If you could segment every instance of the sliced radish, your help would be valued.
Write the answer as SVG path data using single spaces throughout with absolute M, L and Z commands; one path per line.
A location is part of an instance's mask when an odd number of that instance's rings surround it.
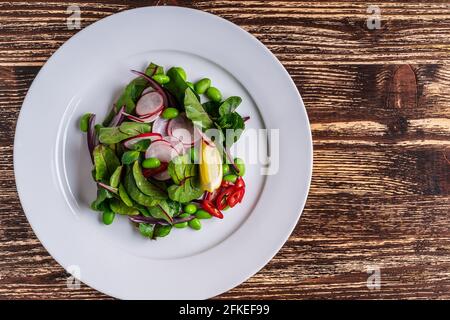
M 161 134 L 162 136 L 166 136 L 167 134 L 167 127 L 169 120 L 161 117 L 157 117 L 154 122 L 152 126 L 152 132 Z
M 145 154 L 145 158 L 149 158 L 154 157 L 158 158 L 161 162 L 169 162 L 175 157 L 179 155 L 179 154 L 175 148 L 168 142 L 163 140 L 159 140 L 152 143 L 147 150 Z
M 145 123 L 149 123 L 154 121 L 155 119 L 159 117 L 162 112 L 162 108 L 158 113 L 151 115 L 143 117 L 138 117 L 127 113 L 123 113 L 127 118 L 135 122 Z
M 154 114 L 162 110 L 164 106 L 163 105 L 163 98 L 161 94 L 155 91 L 156 92 L 150 92 L 146 94 L 141 96 L 141 97 L 137 103 L 136 108 L 136 114 L 140 116 L 149 116 Z
M 160 134 L 154 133 L 144 133 L 128 139 L 124 141 L 124 146 L 129 149 L 131 149 L 134 144 L 140 141 L 145 140 L 151 140 L 151 142 L 154 142 L 162 139 L 162 137 Z
M 161 162 L 161 165 L 157 168 L 152 168 L 150 169 L 146 168 L 142 169 L 142 172 L 145 177 L 148 178 L 155 175 L 167 170 L 168 165 L 169 164 L 165 162 Z
M 145 88 L 141 94 L 141 96 L 142 96 L 146 94 L 154 91 L 155 90 L 151 87 L 146 87 L 148 88 Z
M 167 136 L 162 139 L 165 141 L 166 141 L 171 144 L 171 146 L 175 148 L 179 155 L 180 155 L 184 154 L 185 150 L 185 147 L 183 143 L 178 139 L 172 136 Z
M 195 143 L 195 139 L 200 139 L 199 135 L 194 136 L 194 127 L 191 121 L 184 115 L 180 115 L 180 116 L 173 119 L 169 122 L 167 130 L 168 134 L 180 140 L 183 144 L 191 146 Z

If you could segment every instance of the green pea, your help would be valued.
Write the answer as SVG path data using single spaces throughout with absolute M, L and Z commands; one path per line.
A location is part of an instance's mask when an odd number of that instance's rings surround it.
M 245 169 L 245 164 L 243 160 L 239 158 L 235 158 L 234 161 L 234 162 L 236 166 L 239 171 L 239 172 L 236 173 L 240 176 L 244 176 L 246 168 Z
M 213 87 L 209 87 L 206 92 L 206 96 L 211 100 L 215 102 L 220 102 L 222 99 L 222 95 L 220 91 L 217 88 Z
M 210 88 L 211 84 L 211 80 L 207 78 L 204 78 L 195 83 L 195 92 L 198 94 L 203 94 Z
M 188 223 L 189 227 L 195 230 L 200 230 L 202 226 L 201 227 L 201 223 L 199 219 L 195 218 L 191 220 Z
M 173 108 L 169 107 L 171 108 L 166 108 L 162 113 L 162 117 L 166 119 L 171 119 L 175 118 L 179 115 L 179 111 L 175 108 Z
M 142 167 L 145 168 L 149 169 L 156 168 L 160 167 L 161 163 L 159 159 L 154 157 L 152 157 L 145 159 L 142 163 Z
M 88 131 L 89 123 L 89 119 L 91 115 L 91 113 L 85 113 L 81 118 L 79 124 L 80 129 L 82 132 L 86 132 Z
M 169 82 L 170 82 L 170 78 L 166 75 L 162 74 L 157 74 L 152 77 L 156 82 L 158 82 L 160 84 L 165 84 Z
M 162 225 L 157 225 L 154 230 L 154 236 L 157 237 L 163 237 L 167 236 L 170 232 L 172 228 L 172 226 L 170 225 L 160 226 Z
M 115 217 L 115 213 L 111 211 L 107 210 L 109 211 L 104 211 L 102 215 L 102 220 L 105 225 L 109 225 L 113 222 Z
M 186 73 L 184 69 L 180 67 L 176 67 L 173 69 L 175 69 L 184 81 L 186 81 L 187 77 Z
M 195 217 L 198 219 L 209 219 L 213 217 L 206 211 L 202 209 L 199 210 L 197 210 L 196 214 L 195 212 Z
M 229 174 L 230 172 L 230 168 L 228 164 L 223 164 L 223 176 L 225 176 Z
M 189 214 L 193 214 L 196 213 L 197 209 L 197 206 L 195 204 L 191 203 L 190 203 L 186 205 L 185 204 L 184 211 Z
M 194 91 L 195 91 L 194 84 L 191 82 L 186 82 L 187 86 L 193 90 Z
M 235 183 L 237 179 L 237 175 L 231 174 L 229 174 L 223 177 L 224 182 L 225 181 Z

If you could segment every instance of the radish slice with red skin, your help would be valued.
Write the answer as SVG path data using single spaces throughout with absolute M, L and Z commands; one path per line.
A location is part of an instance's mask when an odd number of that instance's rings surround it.
M 151 140 L 151 142 L 156 142 L 154 141 L 162 140 L 162 136 L 160 134 L 154 133 L 144 133 L 128 139 L 124 141 L 124 146 L 129 149 L 131 149 L 134 144 L 140 141 L 148 139 L 149 140 Z
M 152 126 L 152 132 L 161 134 L 163 136 L 167 136 L 167 128 L 169 121 L 168 119 L 165 119 L 161 117 L 157 117 L 159 118 L 156 118 Z
M 141 96 L 142 96 L 148 93 L 155 91 L 152 87 L 149 87 L 145 88 L 141 94 Z
M 159 117 L 162 112 L 162 108 L 161 111 L 160 111 L 155 114 L 149 116 L 143 117 L 138 117 L 127 113 L 123 113 L 127 118 L 135 122 L 145 123 L 149 123 L 154 121 L 155 119 Z
M 136 105 L 136 109 L 135 110 L 137 115 L 143 117 L 143 116 L 152 115 L 158 112 L 164 107 L 163 104 L 163 98 L 161 94 L 155 91 L 156 92 L 150 92 L 141 96 Z
M 194 127 L 191 121 L 184 115 L 180 115 L 180 116 L 170 120 L 167 130 L 168 134 L 178 139 L 185 145 L 191 146 L 202 137 L 198 135 L 194 135 Z
M 179 154 L 180 155 L 184 154 L 185 150 L 185 145 L 178 139 L 172 136 L 167 136 L 163 138 L 163 140 L 168 142 L 169 143 L 176 149 Z
M 169 162 L 175 157 L 179 155 L 176 149 L 168 142 L 163 140 L 159 140 L 152 143 L 147 150 L 145 154 L 145 158 L 149 158 L 154 157 L 158 158 L 161 162 Z

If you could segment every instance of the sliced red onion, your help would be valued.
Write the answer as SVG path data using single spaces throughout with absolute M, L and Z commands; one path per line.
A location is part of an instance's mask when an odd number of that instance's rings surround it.
M 152 142 L 157 141 L 162 139 L 162 137 L 160 134 L 154 133 L 144 133 L 128 139 L 124 141 L 124 146 L 129 149 L 131 149 L 134 144 L 140 141 L 145 140 L 151 140 Z
M 116 194 L 118 193 L 118 189 L 110 186 L 106 184 L 101 182 L 97 182 L 98 186 L 99 186 L 111 192 L 112 193 Z
M 225 150 L 226 155 L 228 159 L 228 160 L 232 166 L 236 173 L 239 173 L 240 170 L 239 169 L 234 162 L 234 160 L 231 155 L 230 151 L 228 149 L 224 148 Z
M 162 172 L 167 170 L 168 164 L 167 162 L 161 162 L 160 166 L 157 168 L 153 168 L 149 169 L 145 168 L 142 169 L 142 174 L 143 172 L 144 177 L 148 178 L 158 174 Z
M 127 113 L 123 113 L 128 119 L 133 121 L 135 122 L 144 123 L 148 123 L 152 122 L 157 118 L 159 117 L 162 112 L 162 108 L 158 113 L 149 116 L 143 117 L 138 117 Z
M 170 179 L 170 175 L 168 171 L 169 170 L 165 170 L 157 174 L 155 174 L 154 173 L 153 178 L 159 181 L 165 181 L 169 179 Z
M 160 93 L 163 98 L 163 105 L 166 106 L 168 105 L 168 100 L 166 92 L 163 89 L 159 83 L 158 83 L 150 77 L 146 75 L 146 74 L 139 71 L 133 70 L 130 71 L 138 75 L 139 75 L 145 79 L 149 82 L 151 87 L 153 87 L 156 91 Z
M 144 223 L 162 225 L 171 225 L 171 223 L 167 222 L 166 220 L 153 218 L 154 217 L 147 217 L 140 215 L 136 215 L 138 216 L 129 216 L 129 220 L 136 223 Z M 172 220 L 172 224 L 176 224 L 178 223 L 187 222 L 195 218 L 195 215 L 190 215 L 190 216 L 183 218 L 173 218 Z
M 115 115 L 111 121 L 108 126 L 111 127 L 119 126 L 123 121 L 124 120 L 124 116 L 125 106 L 122 106 L 119 110 Z
M 90 154 L 92 162 L 93 163 L 94 163 L 93 154 L 93 152 L 98 143 L 98 140 L 97 135 L 95 129 L 95 120 L 96 116 L 95 114 L 91 114 L 89 118 L 88 124 L 87 141 L 88 147 Z
M 163 103 L 163 98 L 161 94 L 155 91 L 154 91 L 141 96 L 141 97 L 138 101 L 135 110 L 136 114 L 141 117 L 144 117 L 152 115 L 160 111 L 164 108 Z
M 250 120 L 250 116 L 244 116 L 243 119 L 244 122 L 248 122 L 246 121 Z
M 163 89 L 166 94 L 168 101 L 168 107 L 178 107 L 178 104 L 176 100 L 172 94 L 173 93 L 171 93 L 165 88 L 163 88 Z

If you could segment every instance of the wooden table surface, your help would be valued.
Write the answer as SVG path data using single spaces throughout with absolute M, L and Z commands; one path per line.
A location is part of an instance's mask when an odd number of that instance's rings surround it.
M 367 27 L 369 3 L 281 1 L 122 1 L 116 0 L 67 2 L 47 1 L 0 1 L 0 299 L 109 298 L 83 284 L 80 289 L 67 289 L 66 283 L 67 274 L 49 255 L 33 233 L 22 210 L 16 190 L 13 169 L 13 144 L 15 125 L 26 92 L 40 68 L 56 49 L 76 32 L 66 27 L 67 7 L 76 3 L 81 9 L 82 27 L 122 10 L 146 5 L 177 5 L 197 8 L 230 20 L 256 36 L 276 55 L 292 76 L 303 98 L 310 118 L 314 142 L 314 170 L 310 194 L 300 222 L 286 244 L 269 264 L 249 280 L 217 298 L 293 299 L 402 298 L 450 298 L 450 159 L 450 111 L 450 6 L 446 3 L 415 3 L 392 1 L 377 2 L 381 16 L 381 28 L 372 30 Z M 372 267 L 379 270 L 380 288 L 367 287 L 368 271 Z

